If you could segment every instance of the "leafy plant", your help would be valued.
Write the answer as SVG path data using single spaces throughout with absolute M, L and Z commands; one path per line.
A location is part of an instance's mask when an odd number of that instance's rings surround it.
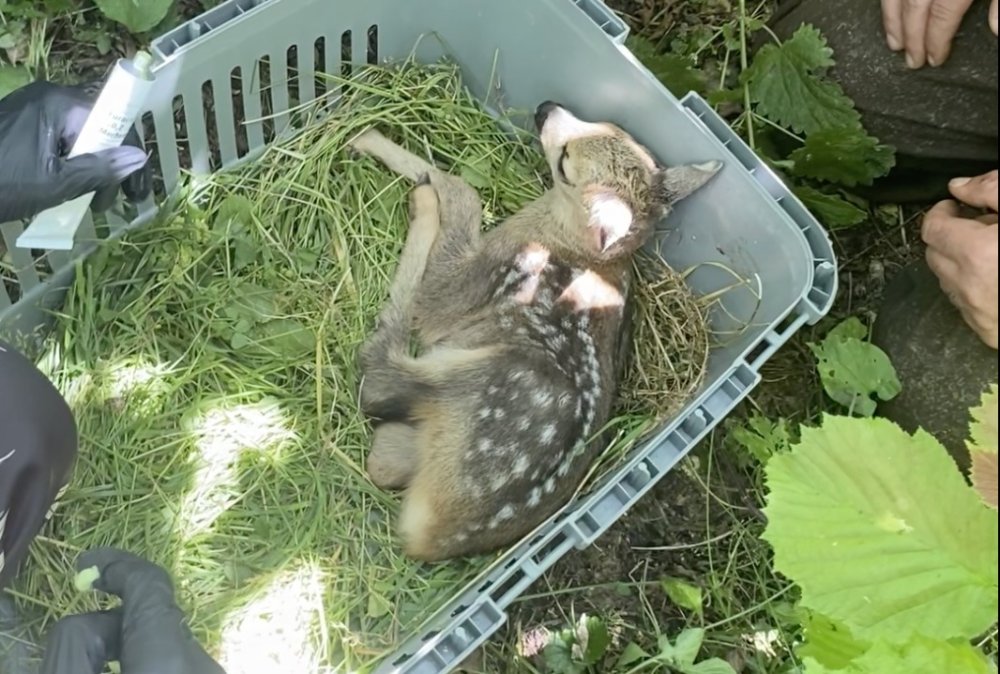
M 610 638 L 607 628 L 601 619 L 582 614 L 575 627 L 564 629 L 552 635 L 543 652 L 545 664 L 552 674 L 583 674 L 591 667 L 601 662 L 610 642 Z
M 662 83 L 676 95 L 681 96 L 692 90 L 703 96 L 707 93 L 709 85 L 703 71 L 696 68 L 696 63 L 688 56 L 679 54 L 661 53 L 652 42 L 638 35 L 630 35 L 625 44 L 636 58 Z
M 718 30 L 726 53 L 738 52 L 745 64 L 732 88 L 711 88 L 690 54 L 699 52 L 686 42 L 672 45 L 675 53 L 661 53 L 652 43 L 633 36 L 625 44 L 645 66 L 679 97 L 693 90 L 716 104 L 742 104 L 741 120 L 750 145 L 776 168 L 796 179 L 792 190 L 809 209 L 831 229 L 853 226 L 867 219 L 867 204 L 844 189 L 871 185 L 876 178 L 886 175 L 895 164 L 895 150 L 866 133 L 855 105 L 839 85 L 828 77 L 828 71 L 835 63 L 832 50 L 817 28 L 805 23 L 787 41 L 765 44 L 750 58 L 747 45 L 749 34 L 765 27 L 757 16 L 743 16 Z M 713 32 L 706 30 L 697 35 L 702 43 L 713 38 Z
M 674 604 L 691 611 L 701 617 L 703 613 L 703 593 L 701 588 L 688 582 L 678 578 L 669 577 L 661 580 L 661 587 Z
M 735 674 L 733 667 L 723 659 L 715 657 L 695 662 L 706 635 L 703 628 L 690 628 L 682 631 L 672 643 L 666 635 L 659 636 L 657 645 L 659 652 L 651 655 L 634 642 L 625 647 L 615 666 L 626 674 L 638 674 L 642 672 L 655 672 L 664 671 L 664 666 L 669 671 L 681 674 Z
M 754 414 L 743 424 L 732 427 L 730 431 L 730 436 L 746 453 L 760 464 L 765 465 L 773 455 L 789 451 L 794 432 L 787 420 L 783 419 L 773 420 L 758 414 Z
M 818 427 L 801 429 L 801 440 L 788 452 L 773 456 L 766 466 L 768 523 L 763 536 L 774 549 L 774 567 L 801 587 L 801 607 L 811 613 L 805 625 L 806 643 L 799 649 L 807 674 L 930 671 L 957 674 L 997 671 L 970 641 L 995 623 L 997 614 L 998 515 L 966 481 L 942 445 L 922 430 L 910 435 L 888 420 L 825 415 Z M 985 447 L 980 453 L 995 456 L 997 395 L 995 386 L 974 411 L 970 446 Z M 996 484 L 995 462 L 991 474 L 984 468 L 982 479 Z
M 123 25 L 132 33 L 142 33 L 150 30 L 160 23 L 167 15 L 173 4 L 174 0 L 144 0 L 140 2 L 133 0 L 94 0 L 102 13 L 110 19 Z
M 818 361 L 818 368 L 823 388 L 829 396 L 851 412 L 870 417 L 876 410 L 875 396 L 882 400 L 892 400 L 901 390 L 901 384 L 887 355 L 876 346 L 864 340 L 868 332 L 858 318 L 851 316 L 835 326 L 819 344 L 810 343 L 809 347 Z

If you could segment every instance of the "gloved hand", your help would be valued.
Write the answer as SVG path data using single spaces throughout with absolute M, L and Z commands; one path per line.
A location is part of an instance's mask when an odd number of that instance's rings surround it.
M 100 84 L 65 86 L 43 81 L 36 81 L 10 93 L 0 101 L 0 223 L 30 217 L 44 210 L 92 191 L 97 192 L 91 206 L 96 213 L 112 206 L 120 184 L 126 197 L 133 201 L 145 199 L 151 191 L 151 176 L 141 139 L 132 128 L 121 147 L 66 159 L 84 124 L 100 89 Z
M 119 661 L 121 674 L 225 674 L 224 670 L 206 652 L 186 627 L 184 614 L 176 604 L 172 582 L 164 569 L 133 554 L 112 548 L 98 548 L 82 554 L 76 563 L 79 571 L 95 568 L 100 575 L 93 583 L 93 588 L 121 597 L 123 606 L 112 610 L 69 616 L 58 621 L 49 633 L 41 674 L 100 674 L 108 661 Z

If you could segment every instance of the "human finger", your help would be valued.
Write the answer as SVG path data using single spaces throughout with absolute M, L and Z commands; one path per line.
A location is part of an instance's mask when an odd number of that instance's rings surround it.
M 998 204 L 998 171 L 995 169 L 985 174 L 969 178 L 965 177 L 956 178 L 949 182 L 949 190 L 955 198 L 971 206 L 982 208 L 989 208 L 995 211 L 999 211 Z
M 930 10 L 933 0 L 903 0 L 902 23 L 903 40 L 906 53 L 906 62 L 908 67 L 916 70 L 926 64 L 926 55 L 925 42 Z
M 945 63 L 950 53 L 952 44 L 963 18 L 972 4 L 972 0 L 934 0 L 929 7 L 925 41 L 926 57 L 928 64 L 935 67 Z
M 887 44 L 892 51 L 899 51 L 904 48 L 902 17 L 903 0 L 882 0 L 881 5 L 883 26 L 886 37 Z

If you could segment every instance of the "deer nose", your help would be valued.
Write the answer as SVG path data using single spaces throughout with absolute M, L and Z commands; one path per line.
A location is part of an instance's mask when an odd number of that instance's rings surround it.
M 540 132 L 549 115 L 556 109 L 562 107 L 558 103 L 551 101 L 545 101 L 536 108 L 534 119 L 537 130 Z

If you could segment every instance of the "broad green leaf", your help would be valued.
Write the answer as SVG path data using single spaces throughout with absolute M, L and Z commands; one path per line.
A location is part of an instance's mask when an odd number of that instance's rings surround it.
M 634 641 L 626 645 L 616 663 L 616 668 L 621 668 L 633 665 L 644 659 L 648 660 L 652 657 L 638 645 Z
M 998 465 L 997 461 L 998 443 L 998 387 L 994 383 L 988 391 L 982 395 L 980 405 L 971 410 L 972 422 L 970 426 L 970 440 L 967 444 L 971 458 L 971 480 L 976 490 L 987 504 L 996 509 L 998 505 Z
M 604 622 L 598 618 L 582 615 L 579 621 L 576 634 L 576 640 L 581 652 L 579 659 L 584 665 L 592 665 L 601 661 L 610 642 L 610 636 Z
M 677 637 L 674 644 L 673 654 L 674 664 L 679 666 L 683 666 L 693 664 L 702 645 L 705 634 L 705 630 L 701 628 L 689 628 L 682 631 Z
M 705 77 L 702 71 L 695 68 L 694 62 L 689 58 L 675 54 L 660 53 L 650 41 L 638 35 L 632 35 L 626 41 L 626 46 L 641 63 L 669 90 L 680 98 L 692 90 L 703 96 L 707 90 L 707 85 Z
M 376 592 L 370 592 L 368 596 L 367 613 L 368 617 L 375 618 L 379 618 L 388 614 L 392 609 L 392 603 L 384 596 Z
M 818 30 L 809 24 L 804 24 L 782 45 L 768 44 L 759 50 L 748 68 L 741 73 L 741 80 L 749 89 L 751 100 L 756 104 L 757 112 L 773 122 L 789 128 L 797 133 L 811 134 L 824 128 L 860 126 L 860 116 L 850 99 L 837 84 L 822 77 L 827 69 L 834 64 L 831 50 Z
M 809 657 L 802 658 L 803 668 L 803 674 L 849 674 L 849 670 L 845 669 L 838 669 L 836 670 L 828 668 L 813 658 Z
M 701 588 L 678 578 L 669 577 L 662 580 L 661 585 L 664 590 L 672 601 L 679 606 L 695 612 L 701 615 L 703 608 L 703 601 Z
M 878 139 L 868 135 L 857 125 L 848 127 L 829 127 L 816 130 L 807 136 L 803 146 L 791 153 L 789 158 L 793 161 L 792 172 L 798 176 L 817 179 L 852 187 L 859 185 L 871 185 L 875 178 L 885 175 L 895 164 L 894 148 L 879 143 Z
M 32 81 L 31 73 L 25 67 L 16 66 L 0 65 L 0 99 L 4 98 L 10 93 L 26 85 Z
M 870 396 L 874 395 L 883 400 L 889 400 L 898 395 L 902 388 L 895 371 L 887 355 L 878 347 L 862 340 L 867 330 L 856 317 L 850 317 L 829 333 L 820 344 L 808 343 L 817 361 L 817 366 L 824 389 L 831 398 L 850 410 L 863 416 L 870 416 L 876 411 L 876 403 Z
M 572 645 L 563 634 L 554 636 L 545 647 L 543 651 L 543 656 L 547 669 L 554 674 L 579 674 L 582 668 L 573 661 L 571 650 Z
M 789 451 L 791 439 L 788 423 L 785 419 L 772 420 L 755 413 L 743 425 L 735 426 L 731 432 L 731 437 L 761 464 L 765 464 L 774 454 Z
M 262 334 L 261 345 L 271 351 L 276 352 L 287 358 L 298 356 L 303 358 L 311 354 L 315 353 L 316 343 L 315 333 L 300 321 L 289 318 L 280 318 L 266 322 L 259 327 Z
M 842 321 L 832 328 L 828 333 L 828 338 L 843 339 L 856 339 L 860 340 L 865 338 L 868 331 L 864 324 L 856 317 L 852 316 Z
M 765 470 L 768 495 L 765 510 L 768 522 L 762 537 L 774 547 L 774 568 L 801 586 L 801 605 L 845 624 L 859 640 L 905 641 L 914 631 L 949 638 L 972 638 L 994 623 L 997 613 L 997 512 L 984 508 L 943 447 L 923 430 L 911 436 L 890 421 L 825 415 L 819 428 L 802 428 L 801 439 L 788 454 L 774 455 Z
M 148 31 L 156 26 L 165 18 L 174 0 L 101 0 L 95 0 L 96 5 L 106 17 L 123 25 L 132 33 L 142 33 Z
M 810 657 L 803 658 L 806 674 L 995 674 L 996 668 L 987 658 L 968 643 L 954 643 L 917 634 L 913 639 L 902 645 L 894 645 L 881 641 L 874 644 L 872 648 L 842 668 L 828 667 Z
M 681 668 L 684 674 L 737 674 L 732 666 L 726 661 L 720 658 L 714 657 L 709 659 L 698 662 L 698 663 Z
M 793 188 L 793 192 L 812 213 L 831 230 L 842 229 L 856 225 L 864 221 L 867 216 L 866 211 L 837 195 L 821 191 L 807 185 L 801 185 Z
M 870 647 L 870 643 L 856 640 L 846 625 L 832 620 L 816 612 L 809 612 L 802 624 L 805 642 L 795 650 L 800 658 L 812 658 L 825 666 L 835 669 L 843 668 Z

